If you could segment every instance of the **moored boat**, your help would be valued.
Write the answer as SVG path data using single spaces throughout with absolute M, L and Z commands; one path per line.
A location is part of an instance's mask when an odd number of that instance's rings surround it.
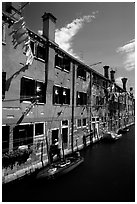
M 118 134 L 114 132 L 110 131 L 112 132 L 105 132 L 102 138 L 103 141 L 109 141 L 107 142 L 111 141 L 109 142 L 114 141 L 115 141 L 122 137 L 122 134 Z
M 118 134 L 123 134 L 129 132 L 129 128 L 122 128 L 124 129 L 119 129 L 118 132 Z
M 75 154 L 76 155 L 70 156 L 64 160 L 58 161 L 53 163 L 49 166 L 48 167 L 44 167 L 36 176 L 37 179 L 41 179 L 43 178 L 50 179 L 54 179 L 71 171 L 78 166 L 84 162 L 84 158 L 79 155 L 80 154 L 75 153 Z

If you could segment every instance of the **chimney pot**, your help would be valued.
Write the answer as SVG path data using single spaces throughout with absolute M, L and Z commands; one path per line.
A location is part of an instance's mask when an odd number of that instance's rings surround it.
M 104 65 L 106 66 L 102 67 L 104 68 L 104 77 L 109 78 L 109 76 L 108 72 L 109 66 Z
M 115 82 L 115 78 L 114 77 L 115 72 L 116 71 L 112 70 L 110 72 L 111 81 L 114 82 Z
M 127 78 L 122 78 L 121 81 L 122 79 L 123 87 L 124 91 L 126 91 L 126 88 Z

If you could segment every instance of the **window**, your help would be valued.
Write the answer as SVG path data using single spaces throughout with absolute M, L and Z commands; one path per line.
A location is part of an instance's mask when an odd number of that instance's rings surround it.
M 14 128 L 13 133 L 13 148 L 15 149 L 19 147 L 19 146 L 26 145 L 32 145 L 33 143 L 33 124 L 30 124 L 26 125 L 19 125 Z
M 31 102 L 35 99 L 37 98 L 37 101 L 40 103 L 44 103 L 46 102 L 45 89 L 45 84 L 43 82 L 35 81 L 35 80 L 24 77 L 22 77 L 21 80 L 21 84 L 20 99 L 21 103 L 23 101 L 31 101 Z
M 6 36 L 5 27 L 6 29 L 4 22 L 2 24 L 2 43 L 6 43 Z
M 64 64 L 64 70 L 69 72 L 70 70 L 70 61 L 66 56 L 63 60 Z
M 2 126 L 2 153 L 5 153 L 9 151 L 9 133 L 10 127 L 8 126 Z
M 95 122 L 95 118 L 93 116 L 92 121 L 93 122 Z
M 57 54 L 55 56 L 55 67 L 63 68 L 63 57 Z
M 77 79 L 78 77 L 81 78 L 86 81 L 86 69 L 85 71 L 84 67 L 80 66 L 78 66 L 77 71 Z
M 63 95 L 61 93 L 61 87 L 55 86 L 53 86 L 53 104 L 61 104 L 61 97 L 59 96 Z
M 44 60 L 45 60 L 46 54 L 46 48 L 42 45 L 38 44 L 37 47 L 37 58 Z
M 77 119 L 77 127 L 81 127 L 81 119 Z
M 79 92 L 77 92 L 77 105 L 87 105 L 87 93 Z
M 36 97 L 38 98 L 38 102 L 41 103 L 46 103 L 46 97 L 45 88 L 45 84 L 43 82 L 37 81 L 36 81 L 35 85 L 36 83 Z
M 35 126 L 35 135 L 40 135 L 44 134 L 44 123 L 36 123 Z
M 35 54 L 35 45 L 34 41 L 31 40 L 30 43 L 31 49 L 34 56 Z
M 21 86 L 20 99 L 21 103 L 23 101 L 30 101 L 34 100 L 35 94 L 35 80 L 23 77 L 21 79 Z
M 83 118 L 83 126 L 86 126 L 86 118 Z
M 63 89 L 63 104 L 70 104 L 70 89 L 64 88 Z
M 70 89 L 65 88 L 57 86 L 54 86 L 53 89 L 53 104 L 70 104 Z
M 68 120 L 63 120 L 62 122 L 62 126 L 68 126 Z
M 97 119 L 95 120 L 99 122 L 99 118 L 95 118 Z
M 55 57 L 55 66 L 56 68 L 60 68 L 65 71 L 68 71 L 69 73 L 70 69 L 70 61 L 68 57 L 64 57 L 60 55 L 56 54 Z
M 5 97 L 5 93 L 6 87 L 6 72 L 2 72 L 2 101 Z

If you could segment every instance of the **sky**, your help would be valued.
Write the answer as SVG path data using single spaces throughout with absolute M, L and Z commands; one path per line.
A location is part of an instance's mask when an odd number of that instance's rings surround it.
M 91 67 L 103 75 L 103 66 L 106 65 L 110 66 L 110 70 L 113 69 L 116 71 L 115 76 L 115 80 L 118 85 L 122 87 L 121 77 L 125 77 L 128 78 L 127 85 L 127 92 L 131 86 L 135 91 L 135 3 L 130 1 L 131 2 L 30 2 L 25 8 L 22 12 L 22 14 L 24 17 L 28 28 L 38 33 L 42 33 L 42 16 L 44 12 L 51 13 L 57 18 L 55 34 L 55 40 L 58 45 L 63 49 L 77 58 L 83 61 L 85 64 L 90 65 L 97 63 L 101 61 L 102 63 Z

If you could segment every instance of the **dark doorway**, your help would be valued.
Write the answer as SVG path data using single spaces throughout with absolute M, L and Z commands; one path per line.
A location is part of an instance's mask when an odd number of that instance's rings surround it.
M 55 142 L 56 139 L 58 142 L 58 135 L 59 129 L 54 129 L 56 130 L 52 130 L 52 144 L 56 143 Z
M 2 126 L 2 153 L 8 152 L 9 150 L 9 126 Z
M 67 149 L 68 139 L 68 128 L 62 128 L 62 141 L 65 149 L 66 147 Z

